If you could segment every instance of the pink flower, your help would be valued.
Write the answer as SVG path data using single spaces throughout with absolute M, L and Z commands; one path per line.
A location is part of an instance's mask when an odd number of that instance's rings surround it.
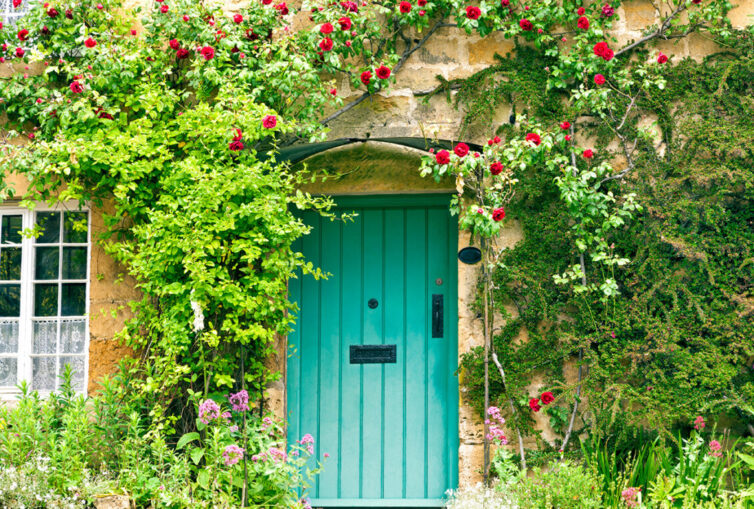
M 275 127 L 277 123 L 277 121 L 276 116 L 272 115 L 268 115 L 263 118 L 262 123 L 263 127 L 267 129 L 271 129 Z
M 199 419 L 202 423 L 207 424 L 216 419 L 220 418 L 220 407 L 215 401 L 211 399 L 207 399 L 199 405 Z
M 694 427 L 696 430 L 700 430 L 704 428 L 705 428 L 706 424 L 703 417 L 701 416 L 697 416 L 694 422 Z
M 624 502 L 627 507 L 638 507 L 638 502 L 637 498 L 642 488 L 629 487 L 621 492 L 621 496 Z
M 246 390 L 242 390 L 237 393 L 229 395 L 229 400 L 232 405 L 233 411 L 238 412 L 244 412 L 249 410 L 248 399 L 248 393 Z
M 230 445 L 225 448 L 223 454 L 224 462 L 226 466 L 231 466 L 236 464 L 243 458 L 245 450 L 236 445 Z
M 606 4 L 602 7 L 601 14 L 604 17 L 610 18 L 609 17 L 613 16 L 614 12 L 614 8 L 608 4 Z

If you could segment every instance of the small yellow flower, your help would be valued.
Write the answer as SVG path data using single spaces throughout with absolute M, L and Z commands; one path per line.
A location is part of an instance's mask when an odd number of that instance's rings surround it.
M 0 418 L 0 431 L 6 428 L 6 423 L 4 419 Z

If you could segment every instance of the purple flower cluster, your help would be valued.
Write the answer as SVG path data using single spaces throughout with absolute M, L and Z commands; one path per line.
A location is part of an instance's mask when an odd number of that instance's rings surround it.
M 243 458 L 245 450 L 236 445 L 228 445 L 225 449 L 222 455 L 226 466 L 230 466 L 234 465 L 239 462 Z
M 247 390 L 242 390 L 237 393 L 229 395 L 229 400 L 232 405 L 232 410 L 235 412 L 244 412 L 249 410 L 249 403 L 248 405 L 249 398 Z
M 502 426 L 506 420 L 502 417 L 500 409 L 497 407 L 489 407 L 487 411 L 489 418 L 484 421 L 488 426 L 488 430 L 487 439 L 500 445 L 505 445 L 509 442 L 503 431 Z
M 207 399 L 200 404 L 199 409 L 199 418 L 202 423 L 207 424 L 221 416 L 220 409 L 219 405 L 211 399 Z

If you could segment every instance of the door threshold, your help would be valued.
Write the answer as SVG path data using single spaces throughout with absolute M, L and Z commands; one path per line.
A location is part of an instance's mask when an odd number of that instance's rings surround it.
M 310 503 L 313 508 L 321 508 L 325 509 L 334 508 L 403 508 L 408 509 L 433 507 L 438 508 L 446 506 L 444 499 L 311 499 Z

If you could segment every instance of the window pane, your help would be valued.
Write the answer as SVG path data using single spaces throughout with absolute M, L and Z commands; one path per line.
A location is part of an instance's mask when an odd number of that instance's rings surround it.
M 0 250 L 0 280 L 21 280 L 21 248 L 13 248 L 5 247 Z
M 87 231 L 88 227 L 87 220 L 87 212 L 68 212 L 64 214 L 64 242 L 71 243 L 87 243 Z
M 21 236 L 22 224 L 22 215 L 4 215 L 2 218 L 2 224 L 0 229 L 2 230 L 2 243 L 6 244 L 10 243 L 15 244 L 20 244 L 22 240 Z
M 18 352 L 18 337 L 19 327 L 17 319 L 10 321 L 0 321 L 0 354 L 12 354 Z
M 35 279 L 57 279 L 59 272 L 59 247 L 35 247 Z
M 0 317 L 19 317 L 20 313 L 20 285 L 16 284 L 2 284 L 0 287 Z
M 62 285 L 62 304 L 61 316 L 80 316 L 85 314 L 86 292 L 86 284 L 75 284 L 70 283 Z
M 32 390 L 45 391 L 53 391 L 56 386 L 56 357 L 35 357 L 32 361 L 32 367 L 33 371 L 32 376 Z
M 62 275 L 63 279 L 86 279 L 87 251 L 87 247 L 65 247 L 63 250 L 63 262 Z
M 84 353 L 85 343 L 85 338 L 86 320 L 63 320 L 61 323 L 61 349 L 62 353 Z
M 0 357 L 0 386 L 7 387 L 12 387 L 16 385 L 17 381 L 17 358 L 4 358 Z
M 41 232 L 40 236 L 36 240 L 37 243 L 54 243 L 59 242 L 60 236 L 60 212 L 37 212 L 37 224 Z
M 55 284 L 35 284 L 34 307 L 34 316 L 57 316 L 58 305 L 58 286 L 56 282 Z
M 33 353 L 38 354 L 52 354 L 57 353 L 57 320 L 34 321 Z
M 59 375 L 62 377 L 66 365 L 69 365 L 72 371 L 72 383 L 73 389 L 80 392 L 84 390 L 84 356 L 65 356 L 59 358 Z M 59 388 L 62 384 L 62 378 L 59 378 L 57 385 Z

